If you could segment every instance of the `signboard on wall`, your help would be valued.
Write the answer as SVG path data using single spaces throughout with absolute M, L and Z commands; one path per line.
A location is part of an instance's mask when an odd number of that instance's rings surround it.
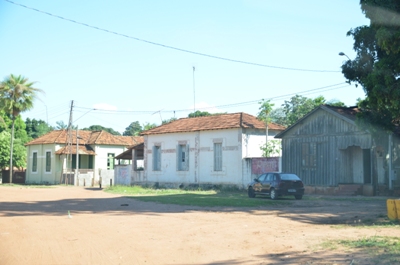
M 275 172 L 279 171 L 279 157 L 270 157 L 268 158 L 252 158 L 252 172 L 250 173 L 257 175 L 267 172 Z

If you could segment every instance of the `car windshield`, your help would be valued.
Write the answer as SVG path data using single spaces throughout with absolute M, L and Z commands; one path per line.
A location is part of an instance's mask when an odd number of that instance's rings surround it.
M 283 180 L 300 180 L 300 179 L 297 175 L 293 174 L 282 174 L 280 176 L 282 181 Z

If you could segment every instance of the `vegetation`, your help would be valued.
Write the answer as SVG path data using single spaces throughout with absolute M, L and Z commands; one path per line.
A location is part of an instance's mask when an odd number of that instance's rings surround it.
M 336 249 L 340 247 L 348 250 L 352 250 L 356 249 L 364 252 L 370 256 L 380 264 L 400 264 L 400 239 L 397 237 L 372 236 L 354 240 L 343 240 L 329 241 L 325 242 L 322 246 L 329 249 Z
M 134 121 L 136 122 L 133 122 L 127 127 L 123 133 L 124 136 L 137 136 L 144 130 L 138 121 Z
M 281 152 L 281 144 L 280 140 L 268 140 L 267 143 L 259 147 L 261 148 L 263 158 L 264 157 L 270 157 L 279 156 Z
M 10 132 L 6 131 L 2 131 L 0 134 L 0 170 L 9 166 L 10 156 L 10 139 L 11 135 Z M 13 149 L 13 160 L 14 166 L 19 167 L 25 167 L 26 165 L 26 150 L 24 145 L 21 140 L 22 139 L 16 139 L 14 140 Z
M 392 131 L 395 126 L 400 124 L 400 65 L 400 27 L 399 20 L 400 6 L 397 0 L 375 1 L 377 0 L 360 0 L 361 9 L 364 14 L 370 21 L 369 26 L 361 26 L 351 30 L 346 34 L 353 37 L 354 41 L 353 48 L 356 52 L 356 58 L 347 60 L 342 66 L 342 72 L 349 83 L 354 83 L 356 86 L 361 85 L 366 94 L 366 98 L 358 104 L 362 111 L 358 116 L 358 123 L 366 127 L 371 130 L 382 127 Z
M 114 186 L 104 189 L 108 192 L 125 195 L 141 201 L 154 202 L 165 204 L 190 205 L 192 206 L 211 207 L 221 206 L 226 207 L 256 207 L 270 205 L 286 205 L 291 203 L 291 201 L 275 201 L 264 198 L 256 199 L 248 198 L 248 194 L 242 191 L 227 190 L 229 191 L 219 190 L 192 190 L 159 188 L 135 186 Z
M 273 122 L 288 127 L 292 125 L 307 114 L 317 107 L 324 104 L 333 106 L 342 107 L 346 107 L 344 103 L 340 101 L 336 100 L 327 101 L 322 95 L 313 99 L 309 98 L 299 95 L 295 95 L 289 100 L 284 101 L 281 108 L 272 109 L 273 104 L 270 104 L 269 101 L 260 102 L 260 111 L 258 115 L 259 119 L 265 121 L 265 111 L 268 110 L 269 116 L 268 122 Z
M 82 130 L 96 131 L 100 131 L 102 130 L 108 132 L 113 135 L 121 135 L 120 133 L 116 131 L 111 128 L 107 128 L 100 125 L 93 125 L 83 129 Z
M 14 133 L 15 121 L 21 112 L 24 112 L 33 108 L 33 102 L 36 97 L 38 92 L 42 92 L 42 90 L 33 87 L 34 82 L 29 82 L 28 79 L 20 75 L 18 76 L 11 74 L 10 76 L 5 78 L 5 79 L 0 85 L 0 109 L 11 116 L 12 122 L 10 141 L 11 142 L 10 147 L 10 184 L 12 180 L 13 160 L 13 155 Z
M 34 139 L 35 139 L 53 130 L 54 128 L 48 125 L 45 121 L 41 120 L 32 119 L 27 118 L 25 121 L 26 129 L 27 134 L 29 138 Z

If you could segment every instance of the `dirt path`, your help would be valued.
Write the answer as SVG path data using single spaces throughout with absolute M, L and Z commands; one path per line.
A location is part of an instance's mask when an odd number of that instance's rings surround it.
M 270 207 L 251 209 L 205 208 L 168 205 L 142 202 L 97 190 L 73 187 L 33 188 L 0 187 L 0 265 L 21 264 L 351 264 L 374 264 L 366 254 L 356 252 L 350 253 L 343 251 L 322 251 L 320 244 L 329 239 L 354 239 L 370 236 L 400 236 L 399 228 L 360 228 L 356 227 L 336 228 L 331 224 L 345 224 L 376 220 L 386 215 L 386 201 L 382 199 L 371 201 L 344 201 L 309 200 L 295 201 L 294 206 Z

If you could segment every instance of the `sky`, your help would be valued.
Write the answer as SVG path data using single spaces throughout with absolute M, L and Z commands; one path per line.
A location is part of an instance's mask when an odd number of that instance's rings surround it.
M 34 102 L 34 108 L 22 114 L 22 118 L 40 119 L 55 127 L 60 120 L 67 125 L 72 115 L 72 123 L 80 129 L 95 125 L 100 125 L 123 133 L 132 122 L 161 124 L 162 120 L 187 117 L 190 112 L 199 111 L 235 113 L 242 112 L 257 116 L 261 100 L 270 100 L 276 109 L 296 95 L 312 98 L 324 96 L 327 101 L 339 100 L 350 106 L 354 106 L 358 98 L 366 97 L 362 87 L 347 84 L 340 67 L 348 58 L 337 55 L 341 52 L 354 59 L 353 40 L 347 33 L 350 29 L 369 24 L 356 0 L 288 0 L 282 1 L 260 0 L 168 0 L 132 0 L 94 1 L 60 0 L 56 1 L 0 0 L 0 75 L 1 81 L 11 74 L 25 76 L 43 91 Z

